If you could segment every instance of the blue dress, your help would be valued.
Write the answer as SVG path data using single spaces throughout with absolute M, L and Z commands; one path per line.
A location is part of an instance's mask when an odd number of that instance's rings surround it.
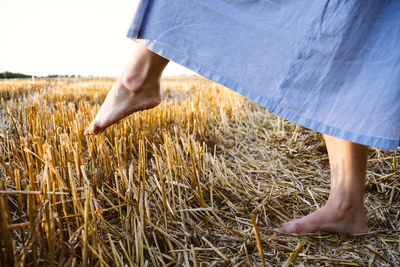
M 128 36 L 158 54 L 184 66 L 239 93 L 284 118 L 316 131 L 361 144 L 388 149 L 397 149 L 400 139 L 400 0 L 394 0 L 335 0 L 292 0 L 140 0 L 131 26 L 128 32 Z

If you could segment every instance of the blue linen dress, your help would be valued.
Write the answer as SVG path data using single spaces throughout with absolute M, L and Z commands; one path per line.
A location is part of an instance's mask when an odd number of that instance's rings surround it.
M 160 0 L 140 0 L 131 26 L 128 32 L 128 36 L 158 54 L 184 66 L 239 93 L 284 118 L 316 131 L 361 144 L 388 149 L 397 149 L 400 138 L 400 0 L 307 0 Z

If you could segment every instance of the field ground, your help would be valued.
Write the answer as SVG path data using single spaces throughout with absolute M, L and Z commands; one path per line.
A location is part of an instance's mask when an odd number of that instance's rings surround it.
M 188 78 L 164 79 L 162 84 L 164 101 L 159 107 L 134 114 L 106 131 L 103 135 L 92 137 L 83 136 L 83 131 L 94 116 L 112 83 L 113 79 L 64 79 L 8 80 L 0 82 L 0 262 L 2 266 L 14 263 L 31 266 L 64 266 L 77 265 L 102 266 L 261 266 L 260 247 L 267 266 L 382 266 L 397 265 L 400 261 L 400 247 L 399 216 L 400 209 L 399 158 L 396 152 L 371 148 L 368 168 L 366 202 L 370 231 L 367 235 L 351 238 L 346 236 L 324 233 L 296 236 L 276 233 L 272 229 L 287 220 L 308 214 L 324 204 L 329 194 L 329 166 L 324 142 L 319 134 L 283 120 L 227 89 L 203 78 Z

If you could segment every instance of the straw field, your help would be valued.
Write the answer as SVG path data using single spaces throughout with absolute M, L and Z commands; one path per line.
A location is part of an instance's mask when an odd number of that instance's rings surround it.
M 164 79 L 162 85 L 163 103 L 154 109 L 136 113 L 106 130 L 101 136 L 84 136 L 83 131 L 94 116 L 112 83 L 113 79 L 63 79 L 7 80 L 0 82 L 0 250 L 1 266 L 25 265 L 33 266 L 263 266 L 264 261 L 266 266 L 396 266 L 400 261 L 399 214 L 400 210 L 399 157 L 395 152 L 371 148 L 367 176 L 366 206 L 370 230 L 368 234 L 354 238 L 326 233 L 319 233 L 299 236 L 276 233 L 272 229 L 287 220 L 308 214 L 325 204 L 329 191 L 329 164 L 323 140 L 320 135 L 279 118 L 226 88 L 201 78 Z

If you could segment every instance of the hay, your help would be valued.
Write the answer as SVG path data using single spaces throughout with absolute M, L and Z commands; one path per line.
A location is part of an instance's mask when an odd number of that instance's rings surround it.
M 200 78 L 164 79 L 162 86 L 164 101 L 159 107 L 134 114 L 97 137 L 85 137 L 83 131 L 95 114 L 113 81 L 109 79 L 71 79 L 0 82 L 0 120 L 9 122 L 0 129 L 0 256 L 3 266 L 14 263 L 37 266 L 41 265 L 166 266 L 262 266 L 265 261 L 266 266 L 308 266 L 312 265 L 379 266 L 396 265 L 400 259 L 398 155 L 392 151 L 371 149 L 367 177 L 366 206 L 369 221 L 370 233 L 354 238 L 324 233 L 296 236 L 276 233 L 272 229 L 287 220 L 305 215 L 324 205 L 329 193 L 329 165 L 325 147 L 321 135 L 283 120 L 227 89 Z

